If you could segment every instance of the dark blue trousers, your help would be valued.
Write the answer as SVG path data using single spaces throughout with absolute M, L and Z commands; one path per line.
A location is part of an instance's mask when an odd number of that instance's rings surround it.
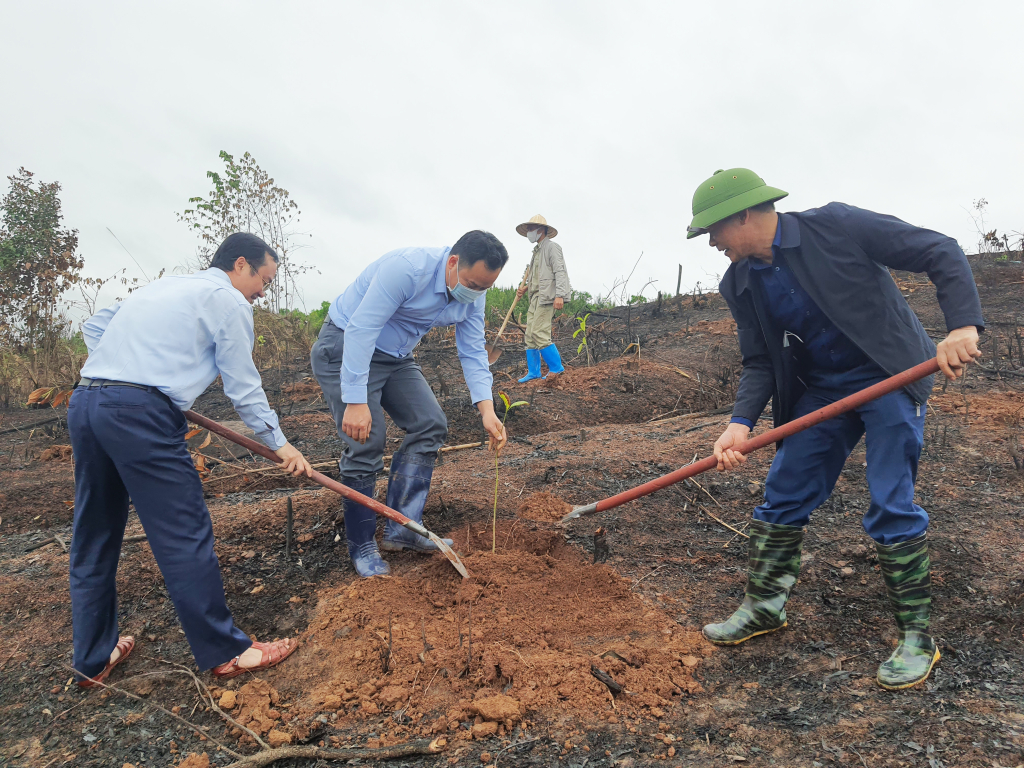
M 862 521 L 864 529 L 875 542 L 888 545 L 915 538 L 927 529 L 928 515 L 913 499 L 919 458 L 923 443 L 925 405 L 918 406 L 905 391 L 900 390 L 785 439 L 774 459 L 765 484 L 765 502 L 754 510 L 754 518 L 771 523 L 795 526 L 806 526 L 812 512 L 828 498 L 849 455 L 862 436 L 866 436 L 867 478 L 871 501 Z M 886 374 L 871 363 L 847 372 L 812 371 L 807 378 L 808 388 L 796 405 L 794 418 L 800 417 L 886 378 Z
M 158 391 L 119 386 L 76 388 L 68 407 L 68 423 L 75 460 L 75 502 L 73 534 L 70 551 L 70 585 L 75 669 L 90 677 L 101 672 L 119 639 L 115 577 L 131 498 L 197 663 L 204 670 L 229 661 L 252 645 L 250 639 L 235 626 L 226 601 L 214 545 L 212 523 L 204 501 L 201 483 L 183 438 L 188 425 L 181 410 Z

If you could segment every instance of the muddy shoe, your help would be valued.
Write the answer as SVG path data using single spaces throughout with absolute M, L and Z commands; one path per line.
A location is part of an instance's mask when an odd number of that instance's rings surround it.
M 802 543 L 804 535 L 803 528 L 769 523 L 754 519 L 750 527 L 748 577 L 745 596 L 739 608 L 723 623 L 706 625 L 702 630 L 706 639 L 718 645 L 737 645 L 755 636 L 775 631 L 787 625 L 785 605 L 799 573 Z
M 388 574 L 390 570 L 388 565 L 381 557 L 375 540 L 377 516 L 373 511 L 355 501 L 344 499 L 343 504 L 346 535 L 349 554 L 357 574 L 363 578 Z M 358 480 L 349 480 L 345 484 L 363 495 L 373 498 L 375 487 L 375 478 Z
M 930 576 L 930 560 L 926 535 L 922 534 L 914 539 L 888 546 L 876 543 L 878 559 L 898 628 L 898 643 L 894 653 L 878 668 L 877 683 L 890 691 L 908 688 L 925 681 L 941 656 L 929 632 L 931 599 Z
M 408 456 L 400 453 L 393 456 L 390 471 L 387 499 L 387 506 L 399 512 L 417 523 L 421 524 L 432 477 L 434 457 L 418 455 Z M 399 524 L 389 520 L 381 546 L 384 551 L 400 551 L 407 550 L 430 553 L 439 551 L 437 546 L 431 541 L 422 537 Z M 442 539 L 449 547 L 453 546 L 453 541 L 449 539 Z

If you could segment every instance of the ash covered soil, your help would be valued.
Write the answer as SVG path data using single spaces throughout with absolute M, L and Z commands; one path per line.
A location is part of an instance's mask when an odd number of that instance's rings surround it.
M 191 440 L 209 469 L 204 481 L 230 606 L 241 628 L 261 639 L 298 636 L 302 647 L 280 667 L 218 686 L 200 672 L 218 704 L 238 725 L 225 722 L 199 693 L 191 657 L 146 541 L 126 542 L 118 578 L 123 633 L 136 635 L 137 650 L 109 681 L 139 698 L 70 687 L 71 625 L 66 581 L 74 474 L 62 412 L 12 409 L 0 417 L 0 766 L 229 765 L 224 746 L 246 755 L 259 749 L 242 725 L 270 743 L 385 749 L 419 739 L 445 738 L 443 753 L 387 760 L 393 766 L 560 765 L 1017 766 L 1024 762 L 1024 513 L 1024 472 L 1014 466 L 1024 448 L 1024 276 L 1019 266 L 984 264 L 975 268 L 989 329 L 983 337 L 984 365 L 932 395 L 917 500 L 932 514 L 933 630 L 944 657 L 925 686 L 901 693 L 883 692 L 873 680 L 897 636 L 870 543 L 859 523 L 868 504 L 863 443 L 853 452 L 832 496 L 811 520 L 787 629 L 731 649 L 714 648 L 699 636 L 702 624 L 725 619 L 742 597 L 746 564 L 745 531 L 774 450 L 761 450 L 736 474 L 709 473 L 628 505 L 559 526 L 567 509 L 623 491 L 707 454 L 727 420 L 741 365 L 732 322 L 721 298 L 711 293 L 594 314 L 588 321 L 594 364 L 578 357 L 568 319 L 555 332 L 569 371 L 554 381 L 519 385 L 525 365 L 514 330 L 495 369 L 495 389 L 530 403 L 507 417 L 512 441 L 499 461 L 497 525 L 493 525 L 495 458 L 479 447 L 445 452 L 437 469 L 424 523 L 453 540 L 473 578 L 463 583 L 445 559 L 389 554 L 391 578 L 356 580 L 347 558 L 337 496 L 278 474 L 200 434 Z M 262 372 L 288 438 L 328 472 L 340 445 L 306 360 L 299 355 Z M 434 331 L 416 354 L 449 417 L 451 446 L 477 442 L 482 431 L 459 371 L 452 335 Z M 922 277 L 896 276 L 908 300 L 937 339 L 945 329 L 932 286 Z M 194 410 L 224 421 L 237 419 L 216 383 L 197 402 Z M 293 552 L 286 556 L 285 523 L 288 497 L 295 513 Z M 624 689 L 614 696 L 594 669 Z M 317 760 L 293 759 L 279 765 L 318 766 Z M 402 436 L 389 426 L 389 454 Z M 143 533 L 133 514 L 126 535 Z M 196 725 L 202 736 L 158 706 Z

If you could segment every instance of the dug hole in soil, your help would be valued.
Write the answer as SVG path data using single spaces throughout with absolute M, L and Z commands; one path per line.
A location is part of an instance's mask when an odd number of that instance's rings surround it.
M 510 733 L 517 723 L 529 728 L 533 721 L 618 722 L 620 717 L 663 717 L 664 708 L 701 689 L 692 672 L 711 647 L 660 611 L 651 608 L 631 590 L 631 583 L 606 565 L 589 563 L 579 551 L 566 545 L 560 532 L 539 529 L 533 521 L 499 521 L 496 535 L 497 551 L 491 552 L 492 526 L 474 523 L 452 533 L 471 577 L 463 581 L 444 557 L 436 556 L 389 577 L 361 580 L 322 593 L 296 659 L 270 677 L 278 692 L 294 699 L 297 719 L 305 722 L 322 712 L 337 713 L 336 727 L 390 712 L 397 727 L 380 736 L 384 746 L 410 738 L 450 732 L 457 741 Z M 624 689 L 616 698 L 591 672 L 595 668 L 606 673 Z M 539 506 L 548 507 L 558 500 L 544 493 Z

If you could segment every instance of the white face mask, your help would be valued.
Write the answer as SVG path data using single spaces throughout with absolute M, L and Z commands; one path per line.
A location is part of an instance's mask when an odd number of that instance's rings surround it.
M 537 243 L 540 239 L 543 232 L 539 229 L 527 231 L 527 238 L 530 243 Z

